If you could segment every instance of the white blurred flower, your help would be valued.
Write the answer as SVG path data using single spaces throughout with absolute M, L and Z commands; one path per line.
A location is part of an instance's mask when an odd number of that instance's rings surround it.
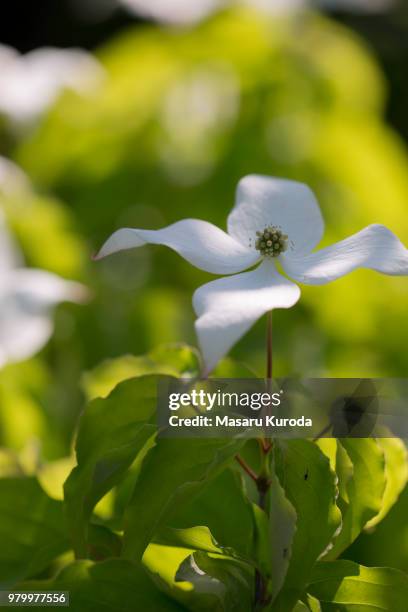
M 93 56 L 82 50 L 76 49 L 41 48 L 22 55 L 11 47 L 0 45 L 0 114 L 4 114 L 11 121 L 18 124 L 30 124 L 40 116 L 55 100 L 60 92 L 65 88 L 71 89 L 82 94 L 91 91 L 100 83 L 103 76 L 103 69 Z
M 101 258 L 116 252 L 150 243 L 164 245 L 174 250 L 196 267 L 214 274 L 231 275 L 208 283 L 198 289 L 193 296 L 193 305 L 197 315 L 196 328 L 207 374 L 262 315 L 274 309 L 292 307 L 300 298 L 300 289 L 296 284 L 279 273 L 276 264 L 280 264 L 287 275 L 298 282 L 313 285 L 325 284 L 359 268 L 367 268 L 391 275 L 408 275 L 408 251 L 391 231 L 380 225 L 371 225 L 341 242 L 314 252 L 323 235 L 324 224 L 318 204 L 311 190 L 305 185 L 293 181 L 253 175 L 241 180 L 238 186 L 236 203 L 228 218 L 228 234 L 206 221 L 191 219 L 183 220 L 157 231 L 124 228 L 115 232 L 102 247 L 96 258 Z M 257 267 L 249 271 L 239 273 L 259 263 Z
M 216 11 L 223 5 L 226 5 L 226 0 L 197 0 L 193 1 L 189 0 L 119 0 L 125 7 L 136 14 L 148 17 L 158 21 L 176 24 L 188 24 L 197 22 Z
M 237 5 L 245 5 L 271 13 L 289 13 L 309 7 L 336 9 L 340 9 L 348 11 L 375 12 L 385 10 L 393 4 L 395 0 L 193 0 L 117 0 L 132 12 L 151 18 L 160 22 L 185 25 L 195 23 L 225 7 Z
M 0 192 L 6 195 L 10 195 L 25 191 L 31 187 L 28 179 L 24 172 L 15 164 L 6 158 L 0 156 Z
M 44 346 L 52 334 L 53 329 L 52 318 L 52 311 L 57 304 L 64 301 L 83 302 L 88 298 L 88 290 L 81 284 L 65 280 L 50 272 L 44 270 L 25 268 L 21 253 L 7 229 L 2 211 L 0 209 L 0 367 L 10 363 L 20 361 L 32 356 Z M 10 162 L 0 157 L 0 192 L 9 194 L 16 193 L 27 188 L 29 183 L 23 172 Z

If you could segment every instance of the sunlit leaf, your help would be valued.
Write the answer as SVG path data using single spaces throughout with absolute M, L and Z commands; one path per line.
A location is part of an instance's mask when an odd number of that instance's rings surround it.
M 190 582 L 176 581 L 176 574 L 179 567 L 192 553 L 192 548 L 183 548 L 175 546 L 168 546 L 157 543 L 150 543 L 146 549 L 143 556 L 143 564 L 152 579 L 160 590 L 180 603 L 184 603 L 189 610 L 192 599 L 194 601 L 195 594 L 194 587 Z
M 86 556 L 87 525 L 96 504 L 111 488 L 119 482 L 155 429 L 154 415 L 156 406 L 156 377 L 148 376 L 126 381 L 117 387 L 108 398 L 93 400 L 86 408 L 80 420 L 76 444 L 77 466 L 73 469 L 64 486 L 66 508 L 73 544 L 77 555 Z
M 309 594 L 307 594 L 303 600 L 307 603 L 309 610 L 310 608 L 310 612 L 322 612 L 322 609 L 320 603 L 316 598 Z
M 311 596 L 312 595 L 307 594 L 303 601 L 299 600 L 294 608 L 293 612 L 322 612 L 322 609 L 318 600 Z M 271 612 L 272 612 L 273 608 L 271 608 Z
M 387 514 L 394 504 L 395 504 L 408 481 L 408 465 L 407 450 L 403 441 L 397 438 L 377 438 L 377 444 L 383 449 L 385 460 L 385 469 L 386 483 L 380 512 L 375 516 L 369 520 L 365 527 L 366 529 L 370 529 L 376 526 Z
M 303 602 L 302 601 L 298 601 L 293 609 L 293 612 L 310 612 L 310 610 L 308 606 Z
M 161 529 L 154 539 L 155 542 L 167 546 L 174 546 L 199 551 L 221 555 L 227 552 L 217 544 L 207 526 L 199 526 L 187 529 L 163 528 Z
M 106 397 L 118 383 L 130 378 L 143 376 L 151 374 L 166 375 L 178 377 L 197 375 L 199 371 L 199 362 L 197 352 L 193 348 L 182 344 L 177 345 L 163 345 L 142 356 L 125 355 L 114 359 L 104 361 L 92 370 L 84 374 L 82 378 L 82 385 L 89 400 L 98 397 Z
M 384 455 L 382 450 L 374 439 L 364 438 L 341 439 L 340 444 L 346 452 L 352 464 L 352 475 L 346 484 L 347 498 L 341 496 L 338 503 L 342 513 L 342 526 L 339 534 L 334 541 L 333 548 L 327 552 L 326 559 L 334 559 L 353 542 L 363 529 L 369 519 L 373 518 L 380 510 L 384 493 L 385 485 Z
M 223 609 L 230 595 L 229 590 L 235 591 L 242 588 L 242 584 L 234 585 L 234 578 L 243 579 L 252 591 L 252 580 L 253 570 L 251 566 L 231 556 L 236 553 L 230 549 L 224 551 L 216 545 L 209 530 L 203 526 L 185 530 L 162 530 L 155 536 L 155 542 L 149 544 L 143 555 L 143 564 L 149 571 L 152 578 L 159 588 L 192 610 L 202 610 Z M 204 570 L 198 569 L 195 557 L 212 566 L 229 569 L 225 575 L 218 573 L 205 576 Z M 209 561 L 208 552 L 213 561 Z
M 408 488 L 406 486 L 399 499 L 382 521 L 376 526 L 374 530 L 364 531 L 351 546 L 347 550 L 345 554 L 349 559 L 358 560 L 364 565 L 382 567 L 382 566 L 391 567 L 406 571 L 407 567 L 408 551 L 408 525 L 407 521 L 408 503 Z
M 375 612 L 379 611 L 390 612 L 405 612 L 408 598 L 408 578 L 406 574 L 397 570 L 386 568 L 368 568 L 349 561 L 321 562 L 315 567 L 308 590 L 320 600 L 323 612 Z

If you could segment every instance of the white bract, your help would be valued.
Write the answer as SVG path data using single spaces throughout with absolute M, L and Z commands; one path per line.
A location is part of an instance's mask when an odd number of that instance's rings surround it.
M 170 247 L 195 266 L 210 273 L 231 275 L 208 283 L 198 289 L 193 296 L 193 304 L 197 315 L 196 328 L 207 374 L 217 363 L 263 314 L 274 309 L 292 307 L 300 298 L 300 289 L 295 283 L 279 273 L 276 264 L 280 264 L 286 274 L 294 280 L 305 284 L 318 285 L 328 283 L 358 268 L 366 268 L 392 275 L 408 275 L 408 251 L 391 231 L 381 225 L 371 225 L 341 242 L 314 252 L 323 235 L 324 225 L 319 206 L 313 193 L 306 185 L 292 181 L 256 175 L 251 175 L 242 179 L 238 185 L 236 203 L 227 220 L 228 234 L 206 221 L 191 219 L 183 220 L 157 231 L 124 228 L 117 231 L 108 239 L 96 257 L 98 259 L 116 252 L 150 243 Z M 256 265 L 254 269 L 239 273 Z
M 51 315 L 54 308 L 57 304 L 64 301 L 81 302 L 87 298 L 87 290 L 81 284 L 65 280 L 54 274 L 44 270 L 27 268 L 23 266 L 23 258 L 6 227 L 3 215 L 0 210 L 0 367 L 10 363 L 20 361 L 31 357 L 44 346 L 52 334 L 53 328 Z
M 103 73 L 101 66 L 91 54 L 79 49 L 40 48 L 23 55 L 11 47 L 0 45 L 0 114 L 4 114 L 13 122 L 19 124 L 29 124 L 39 117 L 55 100 L 62 89 L 67 88 L 82 94 L 91 91 L 101 80 Z
M 190 24 L 195 23 L 218 11 L 230 6 L 239 5 L 249 6 L 271 14 L 286 14 L 309 8 L 315 8 L 342 9 L 348 11 L 375 12 L 385 10 L 393 4 L 394 0 L 193 0 L 117 0 L 135 14 L 143 15 L 161 22 L 173 24 Z
M 12 240 L 1 217 L 0 224 L 0 367 L 29 358 L 39 351 L 47 342 L 53 333 L 52 312 L 56 305 L 63 301 L 82 302 L 87 298 L 87 290 L 81 284 L 63 279 L 56 275 L 44 270 L 27 268 L 23 267 L 21 255 Z

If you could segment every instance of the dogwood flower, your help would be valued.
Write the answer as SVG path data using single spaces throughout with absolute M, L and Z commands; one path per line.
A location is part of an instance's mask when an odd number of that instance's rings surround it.
M 87 296 L 87 289 L 79 283 L 65 280 L 54 274 L 44 270 L 24 267 L 21 253 L 12 238 L 6 227 L 4 218 L 0 210 L 0 367 L 10 363 L 19 361 L 29 358 L 41 349 L 52 335 L 53 327 L 51 316 L 55 306 L 62 301 L 83 302 Z
M 203 220 L 189 219 L 183 220 L 157 231 L 125 228 L 117 231 L 107 240 L 97 255 L 96 260 L 119 251 L 141 246 L 148 243 L 165 245 L 178 253 L 197 268 L 214 274 L 229 275 L 205 284 L 196 291 L 193 297 L 193 305 L 197 315 L 196 330 L 207 373 L 211 371 L 217 363 L 263 314 L 274 309 L 292 307 L 300 298 L 300 288 L 291 280 L 279 273 L 277 265 L 293 280 L 304 284 L 317 285 L 328 283 L 358 268 L 367 268 L 391 275 L 408 275 L 408 251 L 391 231 L 382 225 L 371 225 L 357 233 L 333 245 L 314 252 L 323 235 L 324 224 L 318 203 L 313 193 L 306 185 L 293 181 L 250 174 L 240 181 L 237 190 L 236 203 L 227 220 L 228 233 Z
M 67 88 L 82 94 L 90 91 L 100 82 L 103 75 L 102 67 L 92 55 L 80 49 L 40 48 L 23 55 L 11 47 L 0 45 L 0 112 L 10 119 L 13 123 L 26 125 L 31 123 L 39 117 L 54 101 L 62 89 Z

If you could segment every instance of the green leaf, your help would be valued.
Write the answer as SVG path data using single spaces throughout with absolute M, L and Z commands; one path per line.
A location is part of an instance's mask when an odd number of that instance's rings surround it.
M 334 440 L 336 450 L 335 463 L 335 469 L 338 479 L 339 498 L 337 503 L 341 509 L 342 499 L 346 507 L 350 502 L 350 493 L 353 489 L 351 481 L 352 481 L 354 474 L 354 469 L 353 464 L 346 450 L 339 440 Z
M 337 444 L 337 440 L 333 438 L 320 438 L 316 443 L 322 452 L 329 458 L 330 464 L 332 471 L 336 471 L 336 462 Z
M 218 612 L 247 612 L 252 609 L 253 597 L 253 573 L 246 570 L 239 564 L 233 560 L 225 558 L 215 558 L 203 552 L 198 552 L 191 555 L 184 560 L 177 571 L 176 582 L 187 582 L 192 584 L 196 597 L 191 599 L 190 609 L 198 612 L 214 610 Z
M 403 441 L 397 438 L 377 438 L 377 444 L 383 449 L 385 460 L 385 469 L 386 483 L 380 512 L 365 524 L 365 529 L 370 529 L 376 526 L 387 514 L 394 504 L 395 504 L 408 481 L 408 469 L 407 450 Z
M 253 556 L 256 561 L 256 566 L 261 574 L 268 582 L 268 593 L 269 591 L 270 585 L 269 581 L 272 574 L 272 566 L 271 555 L 272 557 L 271 544 L 270 529 L 268 517 L 265 511 L 256 504 L 254 502 L 252 505 L 255 529 L 253 548 Z
M 234 360 L 229 357 L 226 357 L 220 361 L 212 372 L 211 375 L 212 378 L 256 378 L 257 374 L 246 364 Z
M 304 599 L 307 604 L 308 608 L 311 612 L 322 612 L 322 609 L 319 601 L 315 598 L 309 594 L 307 594 Z
M 214 560 L 223 560 L 223 567 L 231 567 L 234 577 L 247 577 L 247 582 L 252 583 L 253 569 L 248 565 L 229 555 L 235 553 L 230 550 L 223 550 L 216 545 L 208 529 L 204 527 L 198 527 L 193 529 L 181 530 L 165 529 L 163 538 L 163 529 L 156 537 L 154 542 L 149 544 L 143 555 L 143 563 L 160 589 L 187 607 L 191 610 L 224 610 L 224 601 L 227 595 L 224 581 L 208 576 L 204 578 L 204 571 L 198 572 L 194 557 L 200 558 L 200 554 L 204 554 L 203 561 L 207 560 L 207 551 Z M 235 590 L 240 585 L 231 585 L 227 588 Z M 228 575 L 229 581 L 234 580 Z
M 295 532 L 297 515 L 292 505 L 286 497 L 285 493 L 273 469 L 270 475 L 270 487 L 267 500 L 268 514 L 261 509 L 257 504 L 253 504 L 254 520 L 257 528 L 254 543 L 255 550 L 254 555 L 261 573 L 264 578 L 268 580 L 268 593 L 273 603 L 282 586 L 287 572 L 292 552 L 292 545 Z
M 217 542 L 224 547 L 231 547 L 243 556 L 248 557 L 252 552 L 254 529 L 252 509 L 243 489 L 243 481 L 240 473 L 233 469 L 227 468 L 206 484 L 189 503 L 183 504 L 175 510 L 175 514 L 171 521 L 171 525 L 177 527 L 192 527 L 196 525 L 206 525 Z
M 294 508 L 297 514 L 296 532 L 294 536 L 289 567 L 283 587 L 276 600 L 275 607 L 276 611 L 286 611 L 299 600 L 309 580 L 314 563 L 330 543 L 333 536 L 341 521 L 340 511 L 336 505 L 336 495 L 335 476 L 330 467 L 329 460 L 314 443 L 304 440 L 291 440 L 286 442 L 280 440 L 276 445 L 276 471 L 285 495 Z
M 155 537 L 155 541 L 148 545 L 143 556 L 143 564 L 149 571 L 152 578 L 162 590 L 182 603 L 192 610 L 229 610 L 228 605 L 230 594 L 244 587 L 252 592 L 253 584 L 253 567 L 238 557 L 233 549 L 224 549 L 218 546 L 207 527 L 197 527 L 189 529 L 180 529 L 162 528 Z M 200 570 L 196 565 L 200 558 Z
M 210 531 L 207 526 L 198 526 L 193 528 L 183 529 L 178 529 L 165 527 L 161 529 L 154 539 L 155 542 L 163 545 L 185 548 L 193 550 L 216 554 L 226 554 L 225 550 L 217 544 Z
M 64 495 L 63 486 L 64 488 L 64 483 L 72 470 L 75 467 L 76 463 L 74 456 L 60 458 L 54 461 L 46 462 L 42 463 L 38 468 L 36 474 L 40 484 L 47 494 L 54 499 L 63 500 Z
M 174 602 L 158 589 L 149 578 L 146 571 L 140 566 L 125 560 L 114 559 L 98 563 L 90 561 L 78 561 L 65 568 L 53 580 L 45 581 L 27 582 L 19 587 L 23 590 L 38 590 L 42 592 L 47 590 L 70 591 L 70 604 L 69 608 L 71 612 L 133 612 L 137 610 L 149 612 L 180 612 L 185 609 L 182 605 Z
M 131 500 L 125 514 L 124 554 L 127 558 L 140 559 L 147 545 L 164 520 L 169 520 L 171 513 L 181 505 L 187 503 L 195 495 L 232 460 L 244 441 L 212 439 L 166 439 L 162 438 L 149 450 L 142 464 Z
M 325 558 L 329 560 L 337 558 L 359 535 L 368 521 L 379 513 L 381 509 L 385 486 L 384 453 L 375 440 L 367 438 L 352 438 L 339 440 L 339 444 L 346 452 L 352 464 L 352 476 L 348 480 L 345 493 L 337 500 L 342 513 L 342 525 L 340 533 L 335 539 L 332 549 L 328 551 Z
M 294 608 L 293 612 L 322 612 L 322 609 L 320 605 L 320 602 L 309 594 L 304 597 L 304 600 L 299 600 Z M 273 612 L 273 606 L 270 611 Z
M 153 543 L 164 546 L 181 548 L 230 558 L 254 567 L 255 563 L 252 559 L 239 554 L 233 548 L 225 546 L 221 546 L 214 538 L 210 530 L 205 526 L 198 526 L 193 528 L 183 529 L 178 529 L 167 527 L 162 527 L 153 539 Z
M 0 478 L 15 476 L 22 476 L 24 472 L 18 457 L 17 453 L 7 448 L 0 448 Z
M 172 343 L 168 344 L 163 344 L 150 351 L 148 355 L 153 362 L 159 366 L 164 366 L 172 370 L 171 375 L 182 378 L 197 376 L 201 370 L 201 358 L 197 349 L 186 344 L 180 343 Z
M 346 451 L 337 439 L 329 438 L 318 440 L 317 444 L 324 454 L 329 458 L 332 471 L 336 472 L 338 493 L 337 504 L 340 508 L 349 506 L 349 496 L 348 492 L 349 482 L 353 475 L 353 465 Z
M 158 588 L 172 598 L 184 605 L 189 609 L 192 609 L 192 603 L 196 598 L 197 594 L 191 582 L 186 582 L 176 581 L 176 574 L 180 566 L 192 553 L 192 549 L 165 545 L 153 542 L 149 544 L 144 553 L 143 558 L 143 564 L 149 573 L 149 575 L 156 584 Z M 205 598 L 205 593 L 203 593 L 203 598 Z M 213 604 L 214 600 L 209 600 Z
M 121 552 L 122 544 L 121 537 L 103 525 L 90 524 L 89 529 L 89 556 L 92 560 L 99 561 L 114 557 L 119 557 Z
M 293 612 L 310 612 L 310 608 L 303 602 L 299 600 L 296 604 L 294 608 L 293 607 Z M 270 608 L 271 610 L 272 612 L 272 608 Z
M 346 560 L 331 562 L 322 562 L 317 564 L 313 572 L 309 586 L 308 591 L 320 600 L 323 612 L 341 612 L 345 611 L 354 612 L 406 612 L 408 597 L 408 576 L 398 570 L 387 568 L 368 568 Z
M 169 344 L 158 347 L 143 356 L 126 355 L 104 361 L 93 369 L 82 376 L 82 386 L 89 400 L 99 397 L 106 397 L 114 388 L 117 384 L 131 378 L 149 375 L 149 374 L 166 375 L 177 377 L 188 377 L 199 374 L 200 366 L 198 354 L 195 348 L 182 344 Z
M 80 557 L 87 557 L 87 537 L 88 521 L 97 502 L 115 485 L 119 482 L 156 428 L 154 421 L 157 380 L 157 376 L 146 376 L 121 383 L 108 398 L 93 400 L 87 407 L 80 420 L 76 446 L 77 466 L 73 469 L 64 486 L 65 501 L 70 531 L 76 555 Z
M 284 488 L 283 489 L 273 469 L 271 477 L 271 483 L 269 497 L 269 531 L 270 535 L 269 542 L 271 553 L 272 598 L 275 599 L 283 585 L 288 569 L 292 553 L 293 543 L 296 531 L 297 514 L 292 504 L 287 497 Z
M 27 477 L 15 478 L 0 478 L 0 588 L 9 587 L 21 580 L 35 575 L 43 570 L 57 557 L 69 548 L 69 543 L 65 533 L 65 524 L 62 503 L 48 497 L 42 489 L 35 478 Z

